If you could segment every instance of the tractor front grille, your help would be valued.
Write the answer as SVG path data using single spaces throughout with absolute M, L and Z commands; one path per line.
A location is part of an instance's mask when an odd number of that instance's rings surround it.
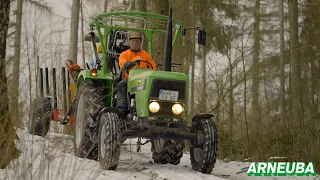
M 150 100 L 155 100 L 159 98 L 159 95 L 160 89 L 166 90 L 177 91 L 179 92 L 178 99 L 179 102 L 183 101 L 184 103 L 186 96 L 186 83 L 185 81 L 171 80 L 158 79 L 154 79 L 152 83 L 152 86 L 150 96 Z

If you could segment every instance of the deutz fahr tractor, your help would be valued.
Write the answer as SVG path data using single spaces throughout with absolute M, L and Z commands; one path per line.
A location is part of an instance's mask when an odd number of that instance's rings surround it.
M 155 163 L 179 165 L 185 146 L 186 139 L 190 149 L 190 158 L 193 169 L 203 173 L 210 173 L 214 167 L 218 153 L 218 138 L 216 126 L 212 114 L 197 114 L 191 120 L 187 120 L 186 112 L 188 101 L 188 75 L 171 71 L 171 67 L 179 65 L 171 62 L 172 50 L 178 39 L 186 34 L 187 30 L 194 29 L 198 30 L 198 43 L 202 45 L 206 44 L 206 33 L 202 27 L 185 28 L 184 23 L 172 17 L 171 8 L 168 16 L 144 12 L 115 12 L 99 14 L 94 18 L 90 24 L 91 31 L 86 38 L 92 44 L 94 62 L 83 69 L 76 69 L 76 96 L 70 108 L 61 122 L 66 125 L 71 119 L 75 119 L 74 128 L 74 154 L 79 157 L 93 159 L 99 161 L 103 169 L 115 170 L 119 162 L 121 144 L 128 138 L 138 138 L 137 148 L 139 152 L 140 146 L 150 142 L 151 144 L 152 157 Z M 138 31 L 145 35 L 143 41 L 148 44 L 148 52 L 152 57 L 152 39 L 154 34 L 166 35 L 163 64 L 157 64 L 164 69 L 153 70 L 140 68 L 124 69 L 129 72 L 127 91 L 128 115 L 123 117 L 123 111 L 117 108 L 116 86 L 122 79 L 124 70 L 119 68 L 119 55 L 129 48 L 128 35 L 129 31 Z M 47 112 L 46 108 L 49 102 L 45 101 L 38 112 Z M 46 120 L 34 125 L 39 129 L 46 126 Z M 145 60 L 135 60 L 137 66 Z M 69 73 L 74 74 L 73 69 L 69 68 Z M 141 143 L 142 138 L 147 140 Z

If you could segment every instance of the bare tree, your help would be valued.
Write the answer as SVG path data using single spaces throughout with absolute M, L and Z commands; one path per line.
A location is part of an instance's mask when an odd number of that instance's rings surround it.
M 154 34 L 153 37 L 153 58 L 156 62 L 157 64 L 163 61 L 163 57 L 165 37 L 164 35 Z M 148 11 L 150 11 L 150 12 L 164 15 L 168 15 L 169 11 L 169 1 L 167 0 L 148 0 Z M 158 27 L 153 27 L 156 28 Z
M 147 11 L 146 2 L 146 0 L 135 0 L 135 9 L 136 11 L 145 12 Z
M 81 43 L 82 47 L 82 55 L 83 67 L 87 66 L 86 65 L 85 58 L 85 47 L 84 32 L 84 20 L 83 5 L 83 0 L 81 0 L 81 8 L 80 6 L 81 10 L 80 8 L 81 16 L 81 29 L 82 39 L 81 38 L 82 45 Z M 107 6 L 106 8 L 107 4 L 107 0 L 105 0 L 105 13 L 107 8 Z
M 146 12 L 147 11 L 146 0 L 136 0 L 132 3 L 134 3 L 134 7 L 135 11 L 144 12 Z M 143 47 L 143 49 L 147 49 L 148 45 L 147 47 L 147 42 L 146 38 L 144 38 Z M 140 26 L 138 27 L 143 28 L 144 26 L 144 24 L 142 23 L 138 25 Z
M 285 59 L 284 54 L 285 56 L 284 47 L 284 19 L 283 4 L 283 0 L 279 0 L 279 8 L 280 26 L 280 65 L 280 103 L 281 123 L 283 123 L 285 118 L 285 70 L 284 72 Z
M 194 94 L 195 87 L 194 89 L 195 69 L 195 37 L 193 34 L 192 38 L 191 51 L 191 67 L 192 65 L 191 73 L 191 78 L 190 82 L 191 86 L 190 88 L 191 88 L 190 107 L 189 113 L 188 115 L 190 120 L 191 120 L 194 112 L 194 105 L 195 101 L 194 97 L 195 93 Z M 195 19 L 196 17 L 195 10 L 195 0 L 192 0 L 192 23 L 194 27 L 196 23 Z M 191 121 L 187 123 L 190 123 L 191 125 Z
M 259 102 L 259 86 L 260 82 L 259 75 L 259 64 L 260 44 L 260 0 L 256 0 L 255 2 L 254 17 L 255 21 L 254 22 L 254 32 L 253 36 L 254 40 L 253 47 L 253 61 L 252 68 L 253 72 L 252 77 L 252 102 L 253 118 L 256 123 L 256 127 L 260 135 L 261 135 L 262 131 L 261 126 L 261 120 L 259 117 L 260 113 Z
M 280 47 L 280 123 L 277 123 L 276 128 L 278 134 L 279 130 L 278 129 L 284 124 L 285 120 L 285 68 L 284 70 L 285 62 L 284 35 L 284 15 L 283 4 L 283 0 L 279 0 L 279 9 L 280 27 L 279 31 L 280 35 L 279 39 Z M 279 142 L 277 138 L 277 149 L 279 152 Z
M 293 117 L 294 123 L 300 125 L 297 127 L 298 133 L 298 144 L 299 142 L 298 149 L 298 159 L 299 157 L 301 152 L 300 151 L 300 143 L 301 133 L 300 131 L 302 119 L 303 119 L 302 114 L 302 100 L 301 93 L 300 78 L 301 80 L 300 73 L 300 64 L 298 60 L 299 55 L 298 40 L 298 5 L 297 0 L 289 0 L 290 24 L 290 56 L 291 70 L 292 88 L 291 93 L 292 91 L 291 99 L 292 97 L 291 104 L 292 102 L 293 112 Z
M 205 47 L 203 47 L 201 52 L 202 62 L 202 69 L 201 67 L 202 73 L 202 87 L 201 98 L 202 112 L 207 112 L 207 92 L 206 94 L 207 90 L 207 86 L 206 77 L 207 75 L 206 70 L 207 72 L 206 68 L 207 64 L 206 57 Z
M 20 65 L 20 55 L 21 45 L 20 47 L 21 41 L 21 34 L 22 16 L 22 12 L 23 0 L 17 0 L 16 22 L 15 25 L 15 38 L 14 55 L 13 74 L 12 88 L 11 101 L 11 114 L 15 114 L 15 119 L 14 117 L 13 122 L 14 126 L 18 126 L 17 127 L 21 125 L 21 122 L 20 111 L 18 107 L 19 101 L 19 85 Z
M 71 21 L 70 38 L 69 56 L 69 60 L 70 59 L 76 63 L 77 63 L 77 57 L 78 33 L 79 19 L 80 5 L 80 0 L 73 0 L 72 7 Z
M 107 12 L 108 10 L 108 0 L 104 0 L 104 12 Z
M 17 155 L 18 150 L 15 148 L 14 140 L 17 136 L 12 124 L 12 120 L 9 111 L 7 84 L 6 63 L 5 56 L 6 58 L 6 41 L 9 21 L 10 1 L 6 0 L 0 0 L 0 40 L 0 98 L 0 155 L 1 153 L 0 160 L 0 168 L 5 168 Z

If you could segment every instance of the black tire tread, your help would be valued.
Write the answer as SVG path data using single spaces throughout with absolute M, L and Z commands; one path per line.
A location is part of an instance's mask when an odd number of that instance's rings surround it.
M 114 170 L 116 169 L 119 162 L 120 155 L 121 139 L 122 139 L 121 134 L 120 126 L 121 124 L 120 120 L 117 114 L 113 112 L 103 111 L 102 111 L 99 116 L 99 142 L 98 140 L 99 147 L 104 145 L 105 145 L 105 156 L 106 157 L 102 158 L 101 153 L 101 149 L 99 148 L 99 159 L 101 167 L 106 170 Z M 100 137 L 105 135 L 101 134 L 101 133 L 104 123 L 106 126 L 106 139 L 105 144 L 101 144 Z
M 94 134 L 96 134 L 97 128 L 96 130 L 97 122 L 95 122 L 96 126 L 92 127 L 92 125 L 88 120 L 89 118 L 92 119 L 90 116 L 92 116 L 94 121 L 95 119 L 96 121 L 97 114 L 95 114 L 96 110 L 105 106 L 105 102 L 106 98 L 105 93 L 105 88 L 102 87 L 100 83 L 94 82 L 91 80 L 85 80 L 80 86 L 79 91 L 77 97 L 79 101 L 80 95 L 84 95 L 86 106 L 84 111 L 85 111 L 90 115 L 85 122 L 84 133 L 81 144 L 79 149 L 74 145 L 75 149 L 75 155 L 79 157 L 91 159 L 96 160 L 98 159 L 98 145 L 96 141 L 96 138 L 90 138 Z M 74 140 L 74 144 L 75 144 L 75 138 Z
M 215 122 L 211 119 L 201 119 L 193 122 L 191 133 L 196 133 L 197 130 L 201 130 L 204 132 L 203 153 L 203 158 L 202 162 L 195 162 L 193 154 L 194 154 L 193 145 L 194 144 L 191 144 L 190 149 L 190 158 L 192 166 L 193 169 L 200 172 L 204 173 L 209 174 L 211 173 L 215 165 L 218 154 L 218 136 Z

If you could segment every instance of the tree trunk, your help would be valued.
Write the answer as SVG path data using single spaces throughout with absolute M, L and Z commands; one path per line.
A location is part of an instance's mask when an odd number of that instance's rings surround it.
M 82 57 L 83 65 L 84 69 L 86 67 L 85 56 L 85 41 L 83 35 L 81 39 L 82 45 Z M 81 18 L 81 34 L 84 35 L 84 22 L 83 7 L 83 0 L 81 0 L 81 8 L 80 6 L 81 10 L 80 8 Z M 107 0 L 105 0 L 105 4 L 107 4 Z M 106 6 L 105 8 L 107 8 Z
M 256 121 L 256 129 L 258 130 L 258 134 L 261 135 L 262 131 L 261 126 L 261 120 L 259 117 L 260 112 L 259 103 L 259 86 L 260 82 L 259 77 L 259 62 L 260 42 L 260 0 L 256 0 L 254 15 L 255 22 L 254 23 L 254 33 L 253 38 L 254 36 L 253 52 L 253 56 L 252 73 L 253 71 L 252 78 L 252 101 L 253 119 L 255 123 Z
M 10 5 L 10 1 L 6 0 L 0 0 L 0 40 L 0 155 L 1 153 L 0 160 L 0 169 L 5 168 L 13 159 L 17 157 L 18 151 L 15 146 L 14 140 L 17 136 L 12 124 L 9 111 L 7 84 L 6 73 L 6 62 L 5 58 L 6 54 L 6 40 L 8 29 L 9 19 Z
M 285 123 L 285 68 L 284 70 L 285 63 L 285 59 L 284 32 L 284 19 L 283 0 L 279 0 L 279 8 L 280 28 L 280 41 L 279 39 L 280 45 L 280 123 L 277 123 L 276 126 L 276 133 L 279 134 L 279 128 L 282 128 Z M 277 148 L 277 153 L 280 153 L 279 143 L 278 136 L 276 136 Z
M 108 0 L 104 0 L 104 12 L 108 12 Z
M 73 0 L 72 7 L 71 21 L 70 38 L 69 55 L 69 59 L 70 59 L 75 63 L 77 63 L 77 54 L 78 36 L 79 16 L 80 8 L 80 0 Z
M 293 107 L 293 119 L 295 124 L 300 125 L 295 129 L 299 130 L 297 135 L 298 139 L 298 146 L 294 146 L 299 147 L 298 152 L 298 157 L 295 158 L 301 159 L 300 158 L 300 142 L 301 132 L 300 132 L 302 117 L 302 111 L 301 113 L 302 105 L 301 93 L 300 80 L 300 64 L 298 60 L 299 55 L 298 42 L 298 7 L 297 0 L 289 0 L 290 20 L 290 56 L 292 83 L 292 95 L 291 95 Z
M 14 58 L 13 71 L 13 75 L 11 99 L 11 113 L 15 118 L 11 119 L 14 126 L 19 127 L 22 125 L 19 108 L 19 85 L 20 65 L 20 55 L 21 45 L 20 47 L 21 41 L 21 34 L 22 16 L 22 12 L 23 0 L 17 0 L 16 22 L 15 31 L 15 35 Z
M 195 68 L 195 36 L 192 32 L 193 36 L 192 37 L 192 45 L 190 49 L 191 49 L 191 67 L 192 65 L 191 74 L 191 92 L 190 103 L 189 120 L 190 120 L 192 119 L 194 111 L 194 102 L 195 104 L 194 97 L 194 86 L 195 72 L 194 74 Z M 196 24 L 195 17 L 196 16 L 195 11 L 195 0 L 192 0 L 192 14 L 193 28 Z M 191 125 L 191 121 L 189 123 L 189 125 Z
M 187 74 L 188 74 L 186 70 L 188 66 L 189 56 L 190 58 L 190 52 L 188 48 L 189 46 L 192 32 L 191 30 L 189 34 L 188 32 L 186 38 L 179 38 L 174 48 L 172 53 L 173 61 L 177 63 L 182 64 L 181 67 L 179 67 L 175 68 L 175 71 L 179 72 L 183 72 Z M 192 26 L 192 22 L 190 22 L 191 14 L 188 10 L 189 10 L 190 6 L 190 1 L 184 1 L 178 0 L 180 1 L 172 1 L 172 5 L 171 6 L 173 7 L 174 17 L 184 22 L 185 22 L 185 26 L 188 27 Z
M 206 113 L 207 111 L 207 105 L 206 101 L 207 97 L 206 90 L 207 90 L 206 75 L 206 56 L 207 52 L 205 51 L 207 51 L 205 47 L 202 47 L 201 55 L 202 61 L 202 66 L 201 71 L 202 69 L 202 88 L 201 97 L 202 95 L 201 102 L 201 107 L 202 107 L 201 109 L 203 113 Z
M 249 152 L 249 125 L 247 117 L 247 76 L 245 62 L 245 58 L 244 53 L 245 49 L 244 42 L 244 36 L 243 34 L 241 37 L 241 58 L 243 67 L 244 89 L 244 100 L 243 104 L 244 110 L 244 119 L 246 134 L 245 133 L 246 141 L 245 157 L 246 156 L 248 157 L 250 153 Z M 241 30 L 243 31 L 240 31 L 244 34 L 244 25 L 243 25 Z
M 284 19 L 283 4 L 283 0 L 279 0 L 280 6 L 279 6 L 280 24 L 280 124 L 284 123 L 285 121 L 285 73 L 284 69 L 285 63 L 285 57 L 284 37 Z
M 146 12 L 147 11 L 146 0 L 135 0 L 134 3 L 134 5 L 135 11 L 144 12 Z M 144 38 L 143 45 L 143 47 L 142 48 L 146 50 L 148 47 L 148 42 L 146 38 Z M 140 23 L 142 24 L 138 24 L 140 25 L 139 28 L 144 28 L 144 24 Z
M 311 65 L 311 98 L 310 96 L 311 100 L 311 117 L 313 118 L 317 117 L 319 113 L 318 110 L 319 105 L 314 96 L 318 94 L 317 90 L 319 78 L 318 80 L 317 75 L 317 68 L 315 63 L 314 60 L 312 60 Z
M 229 65 L 228 70 L 229 68 L 229 96 L 228 94 L 229 105 L 228 109 L 230 126 L 229 127 L 230 135 L 230 139 L 233 139 L 233 135 L 234 117 L 234 112 L 233 107 L 234 109 L 233 91 L 233 70 L 231 58 L 230 56 L 228 57 L 229 61 Z M 232 145 L 230 142 L 230 153 L 232 153 Z M 227 53 L 231 53 L 230 51 Z
M 146 0 L 135 0 L 135 10 L 141 12 L 146 12 L 147 10 L 146 4 Z
M 159 35 L 158 33 L 153 35 L 153 47 L 152 52 L 153 52 L 152 56 L 156 63 L 156 64 L 160 63 L 162 64 L 164 56 L 165 35 Z M 169 12 L 169 1 L 167 0 L 148 0 L 148 9 L 149 7 L 148 11 L 159 14 L 166 15 L 168 16 Z M 154 27 L 152 28 L 156 28 L 158 27 Z

